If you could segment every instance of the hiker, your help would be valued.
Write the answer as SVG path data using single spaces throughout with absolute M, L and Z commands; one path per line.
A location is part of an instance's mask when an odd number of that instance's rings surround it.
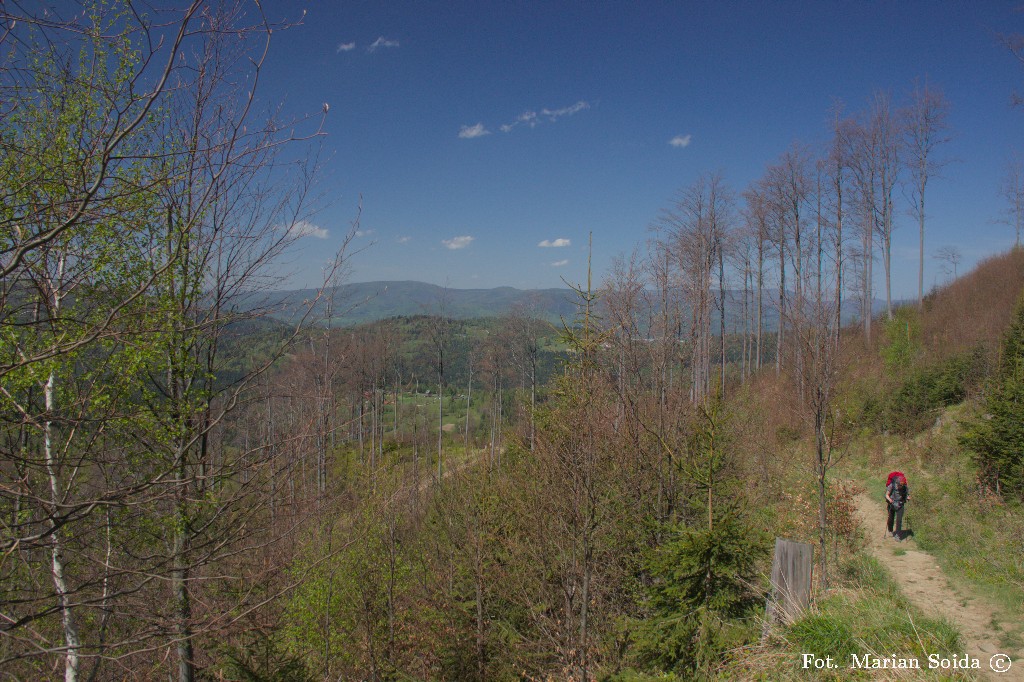
M 902 541 L 903 537 L 902 524 L 905 506 L 909 498 L 909 494 L 906 477 L 901 472 L 895 472 L 895 476 L 891 474 L 887 484 L 885 497 L 888 503 L 887 531 L 898 541 Z

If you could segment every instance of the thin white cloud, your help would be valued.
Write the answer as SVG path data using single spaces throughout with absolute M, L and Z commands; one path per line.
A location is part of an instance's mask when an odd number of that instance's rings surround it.
M 328 230 L 307 221 L 299 221 L 289 226 L 288 231 L 291 236 L 299 238 L 306 237 L 314 237 L 320 239 L 326 239 L 330 236 Z
M 517 125 L 526 125 L 532 128 L 537 125 L 537 113 L 533 111 L 526 111 L 518 116 L 515 123 Z
M 369 46 L 368 45 L 367 51 L 371 53 L 375 52 L 379 49 L 384 48 L 395 48 L 399 47 L 399 41 L 395 40 L 387 39 L 381 35 L 377 40 Z
M 550 248 L 554 248 L 567 247 L 571 245 L 571 240 L 566 238 L 556 238 L 558 239 L 550 240 L 546 239 L 538 243 L 537 247 Z
M 350 42 L 348 43 L 339 43 L 337 47 L 336 53 L 348 52 L 353 50 L 357 47 L 355 42 Z
M 462 249 L 470 245 L 475 239 L 473 236 L 466 235 L 462 236 L 458 236 L 451 239 L 442 240 L 442 244 L 447 248 L 451 250 L 455 250 Z
M 590 108 L 591 104 L 582 100 L 572 105 L 556 109 L 543 108 L 539 112 L 528 110 L 519 115 L 514 122 L 501 125 L 499 129 L 503 132 L 507 133 L 519 126 L 526 126 L 530 128 L 535 128 L 540 122 L 542 118 L 552 123 L 563 117 L 570 116 Z
M 692 136 L 690 133 L 685 135 L 677 135 L 670 140 L 669 140 L 668 144 L 674 147 L 680 148 L 684 148 L 689 146 L 691 142 Z
M 570 262 L 568 261 L 570 260 L 566 259 L 565 260 L 561 260 L 557 261 L 551 263 L 551 266 L 556 267 L 561 267 L 566 265 Z
M 590 107 L 589 103 L 585 101 L 579 101 L 573 105 L 554 110 L 544 108 L 540 114 L 549 118 L 549 120 L 554 121 L 561 117 L 573 115 Z
M 405 244 L 412 240 L 412 237 L 408 236 L 402 236 L 397 239 L 398 244 Z
M 375 230 L 372 229 L 368 230 L 357 230 L 354 235 L 354 236 L 358 238 L 368 236 L 375 234 Z
M 462 126 L 458 134 L 459 138 L 464 139 L 471 139 L 481 137 L 490 134 L 490 130 L 489 132 L 482 123 L 477 123 L 476 125 L 470 126 Z

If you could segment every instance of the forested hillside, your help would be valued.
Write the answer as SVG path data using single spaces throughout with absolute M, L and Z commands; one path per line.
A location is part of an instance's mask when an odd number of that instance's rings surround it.
M 644 249 L 571 287 L 559 315 L 541 315 L 527 304 L 494 311 L 469 300 L 474 319 L 463 319 L 441 301 L 434 309 L 357 324 L 349 305 L 373 305 L 364 295 L 334 300 L 360 224 L 357 215 L 315 288 L 282 299 L 288 264 L 308 236 L 325 116 L 272 116 L 256 93 L 271 36 L 291 26 L 270 20 L 259 3 L 198 1 L 158 11 L 123 3 L 86 3 L 70 15 L 0 6 L 0 189 L 0 673 L 9 679 L 232 681 L 865 679 L 864 670 L 807 671 L 803 655 L 974 656 L 979 634 L 907 594 L 885 560 L 921 550 L 953 584 L 976 592 L 999 647 L 1018 656 L 1023 636 L 1013 617 L 1024 603 L 1020 539 L 1024 530 L 1024 251 L 1019 246 L 926 293 L 922 242 L 919 297 L 900 306 L 891 287 L 894 224 L 905 208 L 925 231 L 924 193 L 946 125 L 947 101 L 924 85 L 897 104 L 881 93 L 854 113 L 831 112 L 821 145 L 793 145 L 742 191 L 714 172 L 697 176 L 653 221 Z M 814 587 L 808 609 L 766 620 L 772 547 L 779 537 L 814 546 Z M 885 471 L 898 467 L 913 478 L 914 535 L 905 546 L 868 541 Z
M 517 312 L 553 323 L 572 313 L 571 292 L 568 288 L 533 290 L 523 290 L 506 287 L 491 289 L 458 289 L 438 286 L 422 282 L 403 281 L 399 282 L 372 282 L 345 284 L 329 288 L 319 298 L 316 291 L 304 290 L 275 293 L 277 308 L 275 316 L 283 320 L 291 320 L 304 309 L 302 301 L 313 299 L 318 300 L 312 311 L 317 319 L 327 321 L 327 307 L 331 306 L 330 322 L 336 325 L 350 325 L 400 317 L 413 317 L 423 315 L 437 315 L 459 320 L 503 315 Z

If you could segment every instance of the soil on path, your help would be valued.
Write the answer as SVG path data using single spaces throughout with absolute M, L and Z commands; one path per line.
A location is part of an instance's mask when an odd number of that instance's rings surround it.
M 886 522 L 886 510 L 866 494 L 862 493 L 856 496 L 856 514 L 865 534 L 869 551 L 887 567 L 909 600 L 922 611 L 932 617 L 942 617 L 956 624 L 962 633 L 966 653 L 981 660 L 981 679 L 1024 682 L 1024 659 L 1019 651 L 1008 651 L 1001 644 L 993 626 L 994 614 L 998 613 L 997 609 L 979 597 L 958 592 L 947 578 L 934 557 L 918 548 L 911 536 L 901 543 L 883 533 Z M 1011 655 L 1014 660 L 1011 668 L 1003 674 L 992 673 L 989 664 L 993 656 L 1000 653 Z M 999 626 L 1007 629 L 1007 623 Z

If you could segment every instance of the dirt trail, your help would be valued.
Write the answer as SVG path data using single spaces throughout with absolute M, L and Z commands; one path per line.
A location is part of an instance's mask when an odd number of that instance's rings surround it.
M 1024 682 L 1024 658 L 1018 658 L 1022 652 L 1008 650 L 1000 644 L 993 628 L 993 615 L 997 610 L 980 598 L 960 593 L 953 587 L 932 555 L 919 549 L 911 536 L 900 543 L 882 534 L 886 523 L 886 509 L 862 492 L 856 498 L 856 512 L 865 534 L 869 550 L 887 567 L 909 600 L 929 616 L 945 618 L 957 624 L 964 638 L 965 653 L 980 659 L 982 679 Z M 1008 654 L 1015 659 L 1011 668 L 1005 673 L 997 674 L 991 671 L 989 665 L 992 656 L 998 653 Z M 906 554 L 896 555 L 896 549 L 904 550 Z

